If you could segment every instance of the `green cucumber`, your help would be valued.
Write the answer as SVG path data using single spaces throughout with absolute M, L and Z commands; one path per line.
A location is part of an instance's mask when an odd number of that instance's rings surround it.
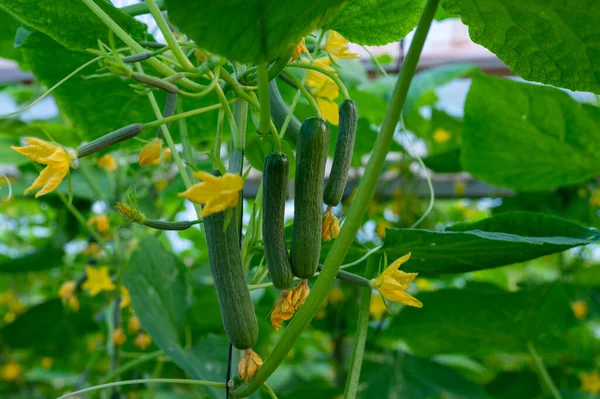
M 320 256 L 322 224 L 322 206 L 325 165 L 329 146 L 329 128 L 327 122 L 317 116 L 305 120 L 302 125 L 298 136 L 297 145 L 295 181 L 294 222 L 291 245 L 291 260 L 293 272 L 299 278 L 306 279 L 312 276 L 316 270 Z
M 289 108 L 281 96 L 277 86 L 276 80 L 269 81 L 270 112 L 273 120 L 279 130 L 282 126 L 289 112 Z M 284 137 L 293 144 L 295 144 L 297 139 L 298 133 L 300 131 L 301 123 L 293 114 L 284 133 Z
M 256 343 L 258 338 L 258 324 L 247 286 L 246 278 L 242 263 L 239 245 L 239 235 L 236 222 L 231 221 L 225 230 L 225 212 L 221 212 L 204 217 L 204 226 L 212 275 L 217 293 L 224 329 L 232 345 L 240 350 L 252 348 Z
M 349 169 L 351 164 L 356 134 L 358 118 L 357 104 L 352 100 L 346 99 L 339 105 L 339 120 L 338 133 L 332 167 L 325 189 L 323 200 L 329 206 L 335 206 L 340 203 L 346 185 Z
M 287 290 L 291 288 L 293 283 L 293 274 L 285 241 L 284 228 L 284 216 L 289 170 L 289 161 L 285 153 L 274 152 L 266 156 L 263 173 L 263 235 L 265 256 L 270 276 L 274 286 L 281 290 Z

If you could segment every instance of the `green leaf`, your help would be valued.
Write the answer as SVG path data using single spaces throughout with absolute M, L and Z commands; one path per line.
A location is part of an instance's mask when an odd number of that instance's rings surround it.
M 505 79 L 476 75 L 466 100 L 461 165 L 475 177 L 496 185 L 524 191 L 535 191 L 555 188 L 584 182 L 600 173 L 600 108 L 576 102 L 568 94 L 553 88 L 516 82 Z
M 336 30 L 351 42 L 366 45 L 382 45 L 400 40 L 416 27 L 425 2 L 424 0 L 353 0 L 334 16 L 328 24 L 328 28 Z
M 512 71 L 525 79 L 581 91 L 590 91 L 600 94 L 600 55 L 596 33 L 600 12 L 600 3 L 593 0 L 575 0 L 567 2 L 560 0 L 532 0 L 528 1 L 512 0 L 445 0 L 444 7 L 450 14 L 459 14 L 463 22 L 468 26 L 471 39 L 496 54 Z
M 9 135 L 4 134 L 0 133 L 0 159 L 2 160 L 2 164 L 13 165 L 19 165 L 24 164 L 30 162 L 30 160 L 11 149 L 11 146 L 20 146 L 20 143 L 18 139 Z
M 446 273 L 459 273 L 496 267 L 522 262 L 582 245 L 590 244 L 600 240 L 600 232 L 594 229 L 589 229 L 561 218 L 530 212 L 507 212 L 473 223 L 462 223 L 450 227 L 445 231 L 433 231 L 417 229 L 388 229 L 383 248 L 389 259 L 395 259 L 408 253 L 412 253 L 411 260 L 401 267 L 406 271 Z
M 569 298 L 561 285 L 548 285 L 525 289 L 518 292 L 506 292 L 491 285 L 474 283 L 461 290 L 447 289 L 434 292 L 423 292 L 417 297 L 425 304 L 422 309 L 406 307 L 400 312 L 387 330 L 382 333 L 385 337 L 404 340 L 415 353 L 425 357 L 440 354 L 449 354 L 482 355 L 499 352 L 516 353 L 527 353 L 527 342 L 532 342 L 539 351 L 550 342 L 560 341 L 564 329 L 575 321 L 569 305 Z
M 463 169 L 460 163 L 460 153 L 461 153 L 459 149 L 455 149 L 430 155 L 424 158 L 423 159 L 424 164 L 430 169 L 437 173 L 457 173 L 462 171 Z
M 166 4 L 171 20 L 201 47 L 211 52 L 219 54 L 236 61 L 257 63 L 270 61 L 299 42 L 301 38 L 323 25 L 326 20 L 348 0 L 306 0 L 301 2 L 293 0 L 248 0 L 243 2 L 231 0 L 220 0 L 208 2 L 199 2 L 192 0 L 167 0 Z
M 20 51 L 14 47 L 15 36 L 17 30 L 22 24 L 10 14 L 1 8 L 0 9 L 0 58 L 3 58 L 17 60 L 20 58 Z
M 0 7 L 7 11 L 19 20 L 39 31 L 49 36 L 68 49 L 83 51 L 89 48 L 97 48 L 99 39 L 108 44 L 108 37 L 109 29 L 82 1 L 58 2 L 51 0 L 0 0 Z M 110 2 L 101 0 L 94 1 L 120 26 L 127 32 L 139 38 L 143 37 L 146 26 L 113 6 Z
M 132 255 L 128 266 L 125 270 L 124 277 L 125 284 L 130 291 L 132 306 L 142 325 L 155 342 L 174 362 L 191 376 L 197 379 L 218 381 L 222 379 L 225 372 L 227 354 L 229 346 L 228 341 L 223 336 L 209 335 L 202 336 L 191 348 L 184 348 L 183 333 L 186 329 L 188 312 L 190 308 L 190 291 L 185 279 L 185 267 L 178 258 L 165 250 L 157 239 L 152 236 L 148 236 L 141 240 L 139 247 Z M 211 388 L 212 397 L 217 398 L 222 396 L 223 391 Z M 215 312 L 215 307 L 201 309 L 205 312 Z M 214 288 L 204 287 L 206 291 Z
M 260 171 L 263 171 L 266 157 L 271 153 L 277 151 L 277 148 L 274 137 L 271 135 L 261 136 L 257 134 L 253 134 L 248 140 L 246 145 L 245 156 L 252 167 Z M 289 177 L 290 179 L 294 178 L 296 163 L 295 156 L 293 150 L 288 142 L 284 140 L 281 140 L 282 151 L 288 157 L 290 165 L 289 166 Z
M 25 124 L 17 119 L 7 120 L 7 122 L 0 125 L 0 136 L 25 137 L 31 136 L 40 138 L 48 141 L 50 140 L 55 141 L 65 146 L 72 147 L 78 146 L 81 142 L 82 138 L 77 130 L 70 126 L 54 123 L 40 121 L 36 121 Z M 20 159 L 24 162 L 19 162 L 20 164 L 30 160 L 20 155 Z M 14 123 L 9 123 L 8 121 L 14 121 Z

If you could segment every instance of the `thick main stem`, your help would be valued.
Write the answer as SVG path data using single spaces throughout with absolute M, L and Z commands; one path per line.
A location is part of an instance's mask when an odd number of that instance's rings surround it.
M 543 362 L 532 343 L 528 341 L 527 346 L 533 360 L 535 370 L 539 377 L 540 382 L 545 389 L 551 394 L 554 399 L 562 399 L 562 396 L 555 385 L 546 368 Z
M 364 175 L 359 185 L 357 193 L 339 235 L 328 254 L 322 271 L 305 303 L 298 312 L 269 356 L 253 378 L 247 383 L 235 389 L 233 393 L 235 397 L 246 397 L 259 388 L 276 369 L 285 358 L 301 334 L 315 316 L 329 292 L 341 264 L 346 255 L 357 232 L 360 227 L 368 206 L 373 196 L 378 179 L 382 171 L 386 156 L 389 151 L 411 81 L 414 75 L 423 46 L 437 7 L 440 0 L 428 0 L 420 19 L 413 41 L 401 70 L 399 78 L 394 89 L 388 110 L 375 143 L 372 155 L 366 167 Z

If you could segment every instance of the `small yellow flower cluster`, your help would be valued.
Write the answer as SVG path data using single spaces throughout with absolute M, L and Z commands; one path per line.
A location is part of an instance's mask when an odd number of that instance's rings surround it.
M 442 144 L 448 142 L 451 138 L 452 136 L 450 132 L 442 128 L 438 128 L 434 131 L 433 135 L 433 139 L 435 143 Z
M 294 314 L 304 303 L 310 292 L 310 288 L 308 287 L 307 280 L 304 280 L 290 291 L 285 291 L 279 296 L 274 305 L 270 317 L 271 323 L 276 330 L 280 330 L 282 321 L 290 320 Z
M 576 318 L 580 320 L 584 320 L 587 316 L 589 312 L 589 310 L 588 306 L 586 302 L 582 300 L 574 301 L 571 305 L 572 310 Z
M 230 207 L 235 207 L 238 203 L 240 193 L 243 187 L 244 182 L 242 177 L 236 174 L 226 173 L 223 177 L 218 177 L 206 172 L 195 172 L 194 175 L 203 182 L 195 184 L 184 192 L 177 195 L 186 198 L 192 202 L 205 205 L 203 209 L 199 214 L 202 217 L 223 211 Z
M 169 161 L 171 157 L 171 153 L 169 148 L 166 148 L 163 152 L 162 145 L 162 139 L 158 138 L 152 141 L 144 146 L 141 151 L 139 155 L 139 166 L 142 167 L 150 165 L 159 165 L 161 161 L 161 152 L 164 162 Z
M 105 154 L 98 160 L 97 165 L 101 168 L 108 172 L 112 172 L 116 170 L 118 166 L 118 164 L 115 158 L 109 154 Z
M 250 378 L 254 376 L 260 367 L 262 366 L 263 362 L 259 355 L 255 353 L 252 349 L 247 349 L 242 356 L 238 364 L 238 371 L 242 379 L 247 382 Z
M 581 391 L 586 392 L 596 395 L 600 393 L 600 374 L 595 370 L 592 372 L 587 373 L 583 372 L 579 374 L 579 378 L 581 383 Z
M 23 313 L 26 309 L 26 305 L 21 301 L 13 290 L 8 290 L 0 293 L 0 304 L 9 307 L 7 311 L 4 315 L 3 319 L 6 324 L 12 323 L 18 315 Z
M 79 301 L 76 295 L 76 285 L 75 281 L 65 281 L 59 288 L 58 294 L 62 301 L 63 305 L 67 306 L 76 312 L 79 311 L 80 306 Z
M 20 377 L 23 370 L 22 366 L 18 363 L 14 361 L 10 361 L 4 365 L 0 370 L 0 379 L 7 381 L 15 381 Z
M 108 217 L 105 215 L 101 214 L 99 215 L 95 215 L 88 219 L 88 225 L 90 225 L 94 226 L 99 233 L 103 235 L 107 235 L 110 231 L 110 223 Z
M 292 53 L 292 59 L 293 61 L 297 61 L 301 54 L 302 53 L 308 53 L 305 42 L 305 38 L 303 37 L 300 42 L 296 45 Z

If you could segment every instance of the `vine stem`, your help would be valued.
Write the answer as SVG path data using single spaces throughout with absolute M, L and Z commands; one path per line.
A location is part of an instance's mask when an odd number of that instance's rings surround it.
M 260 118 L 259 125 L 258 129 L 261 134 L 267 134 L 270 128 L 270 101 L 268 89 L 268 81 L 269 83 L 267 67 L 266 63 L 261 63 L 258 67 L 258 88 L 259 94 L 260 114 Z
M 332 286 L 340 266 L 349 249 L 362 222 L 370 201 L 373 197 L 378 179 L 383 169 L 385 159 L 390 148 L 412 78 L 415 74 L 419 58 L 433 18 L 440 0 L 427 0 L 414 37 L 393 92 L 387 112 L 376 140 L 372 154 L 366 166 L 364 175 L 360 182 L 356 196 L 351 206 L 347 217 L 338 236 L 328 254 L 322 271 L 305 303 L 300 309 L 289 325 L 269 356 L 253 378 L 247 383 L 240 386 L 234 390 L 234 397 L 246 397 L 259 388 L 276 369 L 285 358 L 303 331 L 309 324 L 320 308 Z
M 222 108 L 223 104 L 219 103 L 210 106 L 199 108 L 184 112 L 164 118 L 162 118 L 162 112 L 161 114 L 161 118 L 154 121 L 150 122 L 144 124 L 144 129 L 150 129 L 176 121 L 196 115 L 218 109 Z
M 372 291 L 372 287 L 365 287 L 363 290 L 359 311 L 356 331 L 348 376 L 346 382 L 344 395 L 344 399 L 354 399 L 358 391 L 359 380 L 363 359 L 366 339 L 369 325 L 368 325 L 370 313 L 370 306 Z M 375 271 L 378 263 L 375 257 L 368 260 L 365 276 L 367 279 L 371 278 Z
M 298 89 L 306 99 L 312 107 L 318 117 L 322 117 L 321 112 L 315 99 L 308 91 L 304 85 L 304 83 L 291 73 L 284 70 L 283 73 L 296 85 Z
M 129 380 L 102 384 L 72 392 L 59 397 L 56 399 L 64 399 L 85 393 L 103 389 L 117 386 L 141 384 L 149 384 L 160 383 L 190 385 L 199 385 L 217 388 L 226 389 L 226 383 L 200 380 L 179 379 L 159 378 L 154 378 L 152 379 L 145 379 Z
M 153 0 L 143 0 L 147 6 L 165 39 L 169 48 L 177 60 L 185 70 L 192 72 L 196 72 L 196 70 L 188 58 L 187 58 L 172 32 L 157 3 Z
M 339 77 L 335 73 L 314 65 L 312 64 L 302 64 L 296 63 L 294 64 L 290 64 L 287 66 L 298 68 L 315 70 L 325 75 L 331 79 L 337 84 L 345 99 L 350 99 L 349 93 L 347 89 Z
M 562 396 L 555 385 L 546 368 L 541 358 L 535 349 L 535 348 L 531 342 L 527 342 L 527 346 L 530 353 L 533 359 L 534 365 L 535 370 L 539 377 L 541 383 L 544 388 L 551 394 L 554 399 L 562 399 Z

